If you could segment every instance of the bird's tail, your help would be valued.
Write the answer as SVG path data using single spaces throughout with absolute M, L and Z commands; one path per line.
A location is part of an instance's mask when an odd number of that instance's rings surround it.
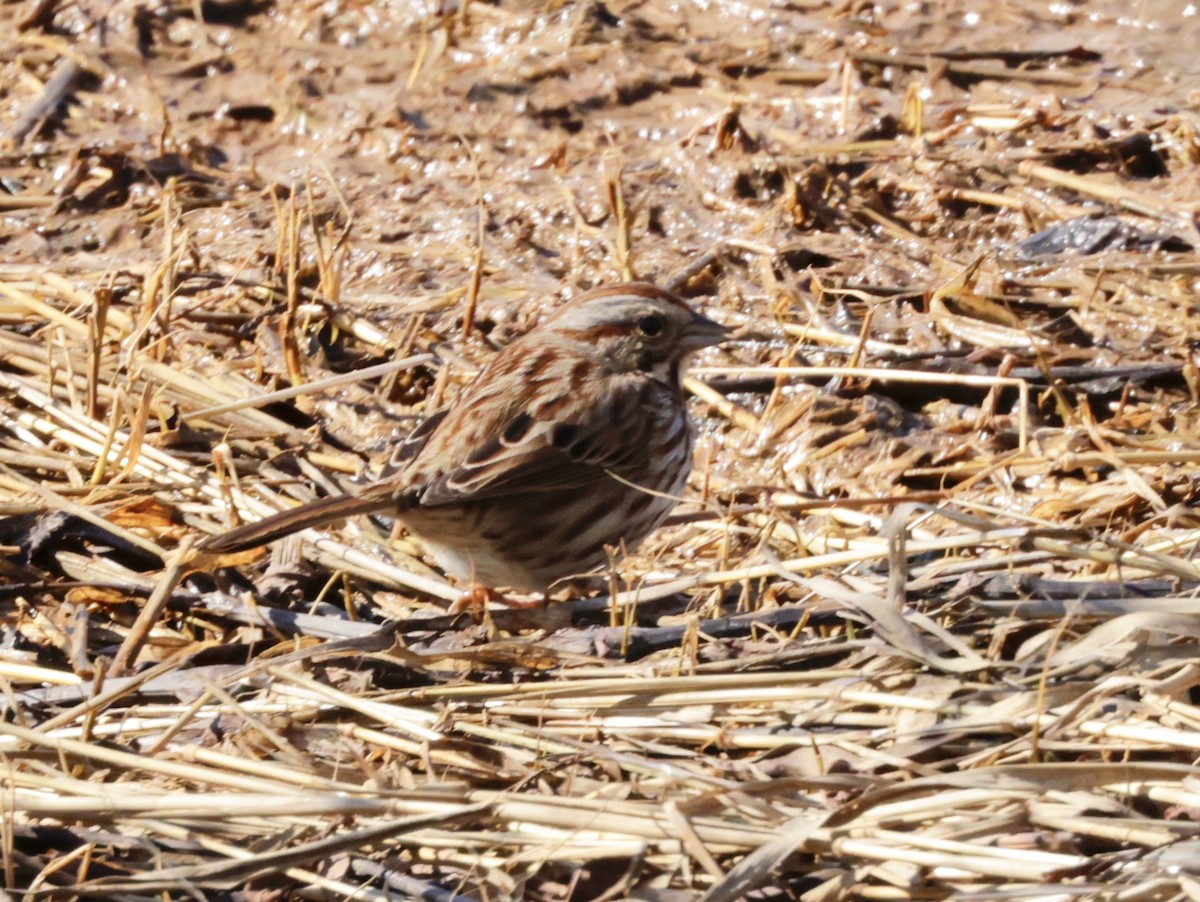
M 202 550 L 217 554 L 234 553 L 264 545 L 306 528 L 315 528 L 356 515 L 372 513 L 395 505 L 388 497 L 341 495 L 321 498 L 313 502 L 271 515 L 263 519 L 236 527 L 224 533 L 206 539 L 200 546 Z

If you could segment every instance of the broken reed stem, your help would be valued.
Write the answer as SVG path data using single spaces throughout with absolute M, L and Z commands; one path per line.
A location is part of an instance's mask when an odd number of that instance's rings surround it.
M 1013 377 L 948 374 L 870 367 L 803 366 L 759 367 L 731 367 L 710 366 L 693 368 L 691 372 L 694 377 L 770 378 L 775 379 L 788 377 L 805 378 L 850 377 L 881 381 L 907 382 L 982 387 L 1006 387 L 1016 389 L 1019 396 L 1018 417 L 1018 451 L 1024 452 L 1028 445 L 1029 385 L 1025 380 Z
M 307 394 L 314 394 L 345 385 L 383 377 L 399 371 L 431 363 L 436 359 L 432 354 L 424 353 L 309 382 L 256 396 L 251 396 L 184 414 L 184 419 L 204 419 L 239 410 L 264 406 Z
M 163 609 L 171 597 L 174 590 L 191 564 L 193 536 L 184 536 L 178 547 L 167 556 L 163 573 L 154 591 L 147 600 L 108 669 L 107 678 L 122 676 L 131 665 L 146 642 Z

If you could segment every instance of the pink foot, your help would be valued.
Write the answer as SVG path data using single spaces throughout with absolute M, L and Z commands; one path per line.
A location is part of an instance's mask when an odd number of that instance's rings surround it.
M 512 599 L 494 589 L 480 586 L 474 586 L 458 598 L 448 609 L 447 613 L 452 615 L 471 610 L 485 611 L 489 603 L 496 603 L 508 608 L 519 609 L 529 609 L 543 606 L 546 602 L 546 598 L 522 599 Z

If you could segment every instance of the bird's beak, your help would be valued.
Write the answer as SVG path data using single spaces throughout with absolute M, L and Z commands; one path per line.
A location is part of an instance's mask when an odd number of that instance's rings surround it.
M 730 329 L 700 314 L 694 314 L 693 318 L 684 329 L 680 342 L 687 351 L 694 351 L 718 344 L 728 338 L 731 333 Z

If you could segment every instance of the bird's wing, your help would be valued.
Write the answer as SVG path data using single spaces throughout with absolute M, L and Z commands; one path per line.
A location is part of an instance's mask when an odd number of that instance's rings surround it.
M 419 456 L 430 439 L 449 413 L 450 408 L 441 408 L 426 418 L 411 431 L 393 451 L 390 457 L 379 473 L 379 481 L 392 481 L 399 480 L 412 462 Z
M 437 427 L 408 469 L 407 488 L 424 507 L 512 495 L 572 489 L 586 490 L 609 478 L 608 471 L 625 470 L 647 452 L 643 432 L 648 423 L 640 408 L 644 401 L 644 387 L 632 381 L 610 386 L 599 403 L 568 399 L 557 405 L 500 406 L 483 403 L 460 406 Z

